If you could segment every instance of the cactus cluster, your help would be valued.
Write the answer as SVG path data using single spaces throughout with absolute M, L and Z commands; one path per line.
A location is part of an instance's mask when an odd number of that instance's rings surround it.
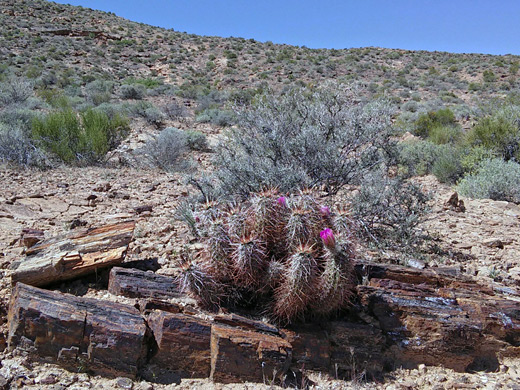
M 253 307 L 261 310 L 276 322 L 285 324 L 304 319 L 314 315 L 327 315 L 348 306 L 354 284 L 352 261 L 355 255 L 353 238 L 355 226 L 346 208 L 332 212 L 329 207 L 320 205 L 310 191 L 303 191 L 293 196 L 281 196 L 276 190 L 270 189 L 251 196 L 247 202 L 223 205 L 213 202 L 206 203 L 201 209 L 194 211 L 193 218 L 198 234 L 204 246 L 191 261 L 184 261 L 181 276 L 184 286 L 204 307 L 213 308 L 223 305 Z

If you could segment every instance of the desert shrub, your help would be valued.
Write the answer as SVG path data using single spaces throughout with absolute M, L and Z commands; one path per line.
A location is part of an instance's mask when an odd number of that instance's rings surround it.
M 185 105 L 174 101 L 174 102 L 170 103 L 165 106 L 164 106 L 163 110 L 167 116 L 171 119 L 175 119 L 184 118 L 189 116 L 189 112 Z
M 37 166 L 44 167 L 49 165 L 49 161 L 43 151 L 35 145 L 29 134 L 20 127 L 9 127 L 2 123 L 0 123 L 0 161 L 13 163 L 25 166 Z
M 436 127 L 443 126 L 455 126 L 457 122 L 454 113 L 450 109 L 446 108 L 435 111 L 430 111 L 427 113 L 419 115 L 419 116 L 415 124 L 414 134 L 418 136 L 424 137 L 428 137 L 432 129 Z
M 439 148 L 437 157 L 432 167 L 432 172 L 441 183 L 454 183 L 463 176 L 464 170 L 461 161 L 463 150 L 457 146 L 449 145 L 441 145 Z
M 510 105 L 499 108 L 496 112 L 479 120 L 467 135 L 468 142 L 473 145 L 478 145 L 493 151 L 506 160 L 513 159 L 520 162 L 520 106 Z
M 146 109 L 143 116 L 146 120 L 147 122 L 156 126 L 160 126 L 163 122 L 165 118 L 165 114 L 157 107 L 153 106 Z
M 104 112 L 93 110 L 88 110 L 79 114 L 68 107 L 48 113 L 44 118 L 35 118 L 32 124 L 32 137 L 45 149 L 58 157 L 66 163 L 82 162 L 87 163 L 99 161 L 111 149 L 115 147 L 126 134 L 128 130 L 128 122 L 125 118 L 118 116 L 110 119 Z
M 438 125 L 430 129 L 428 137 L 428 140 L 438 145 L 449 144 L 455 144 L 461 141 L 463 134 L 461 128 L 458 126 L 448 126 Z
M 208 144 L 206 135 L 201 132 L 194 130 L 188 130 L 184 132 L 186 136 L 186 141 L 188 148 L 192 150 L 203 151 L 208 149 Z
M 141 101 L 134 104 L 126 105 L 126 109 L 133 115 L 143 117 L 147 122 L 156 126 L 160 126 L 163 122 L 165 118 L 165 114 L 157 107 L 151 103 L 146 101 Z
M 234 117 L 233 113 L 227 110 L 223 110 L 216 108 L 210 108 L 212 109 L 207 109 L 202 112 L 196 116 L 196 121 L 203 123 L 211 123 L 218 126 L 224 126 L 222 127 L 231 126 L 234 122 Z
M 391 247 L 403 249 L 407 251 L 413 251 L 415 246 L 421 241 L 421 233 L 416 229 L 426 209 L 426 203 L 428 196 L 417 186 L 398 176 L 391 178 L 381 171 L 373 171 L 364 177 L 363 185 L 352 201 L 352 213 L 360 227 L 359 234 L 368 241 L 374 243 L 380 247 Z
M 359 183 L 360 179 L 370 170 L 383 163 L 388 151 L 393 145 L 391 138 L 391 115 L 393 110 L 389 104 L 379 100 L 368 103 L 357 101 L 356 93 L 351 87 L 335 83 L 330 83 L 313 89 L 294 88 L 283 95 L 264 94 L 256 99 L 252 107 L 237 112 L 239 126 L 228 130 L 217 148 L 214 163 L 217 168 L 217 176 L 223 193 L 247 195 L 251 191 L 257 191 L 266 185 L 275 186 L 283 191 L 290 191 L 303 186 L 323 186 L 328 193 L 333 194 L 347 184 Z
M 404 168 L 404 172 L 411 176 L 419 175 L 420 176 L 425 175 L 430 173 L 435 162 L 439 154 L 439 147 L 431 142 L 426 140 L 414 140 L 412 141 L 407 141 L 399 143 L 398 148 L 398 163 Z
M 355 256 L 355 226 L 349 213 L 344 210 L 333 211 L 318 202 L 309 191 L 290 197 L 281 196 L 274 190 L 265 190 L 236 205 L 209 202 L 191 214 L 186 208 L 182 214 L 204 245 L 196 260 L 184 258 L 181 275 L 181 285 L 193 295 L 203 306 L 214 309 L 224 305 L 254 309 L 257 313 L 266 312 L 273 321 L 286 324 L 312 317 L 331 315 L 348 306 L 354 285 L 353 260 Z
M 129 78 L 125 80 L 125 84 L 134 85 L 141 85 L 145 87 L 146 88 L 156 88 L 162 85 L 164 83 L 160 80 L 155 78 Z
M 163 129 L 156 138 L 149 140 L 141 151 L 153 165 L 167 171 L 176 171 L 186 169 L 189 164 L 188 160 L 185 158 L 188 150 L 188 144 L 187 137 L 185 132 L 176 128 L 171 127 Z
M 27 99 L 33 95 L 33 84 L 29 81 L 11 76 L 5 79 L 0 85 L 0 101 L 3 105 L 7 105 L 24 103 Z
M 462 195 L 474 198 L 487 198 L 495 200 L 503 200 L 518 203 L 520 203 L 520 164 L 512 161 L 506 161 L 496 158 L 482 161 L 475 173 L 468 175 L 458 183 L 457 189 Z
M 466 148 L 465 153 L 461 157 L 461 166 L 465 173 L 475 173 L 479 166 L 482 161 L 495 158 L 498 156 L 494 152 L 481 146 L 472 147 Z
M 119 94 L 122 99 L 130 99 L 139 100 L 143 99 L 146 95 L 146 88 L 144 85 L 140 84 L 136 84 L 128 85 L 130 84 L 125 84 L 120 86 Z
M 26 131 L 30 130 L 33 121 L 39 114 L 33 110 L 25 108 L 18 108 L 16 109 L 9 107 L 8 108 L 0 111 L 0 123 L 2 123 L 8 128 L 20 128 Z
M 85 93 L 88 100 L 89 101 L 96 106 L 100 105 L 100 104 L 109 102 L 111 98 L 113 87 L 113 83 L 108 81 L 100 80 L 96 80 L 89 83 L 85 86 Z

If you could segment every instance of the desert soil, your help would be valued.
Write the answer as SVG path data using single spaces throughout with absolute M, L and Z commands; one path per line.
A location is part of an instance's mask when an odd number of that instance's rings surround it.
M 0 324 L 3 334 L 0 338 L 0 347 L 5 346 L 6 327 L 5 316 L 11 291 L 9 266 L 24 255 L 19 240 L 22 228 L 44 229 L 46 238 L 67 232 L 75 225 L 90 227 L 128 219 L 136 219 L 135 237 L 126 261 L 150 259 L 161 266 L 159 273 L 175 275 L 175 258 L 181 247 L 192 239 L 187 228 L 174 219 L 175 207 L 188 195 L 188 189 L 183 185 L 181 176 L 158 171 L 127 168 L 60 168 L 48 171 L 26 170 L 3 167 L 0 171 L 0 268 Z M 453 267 L 487 283 L 500 283 L 511 286 L 520 286 L 520 207 L 512 203 L 488 200 L 464 199 L 466 212 L 457 212 L 444 205 L 454 190 L 439 183 L 429 175 L 417 180 L 432 193 L 431 209 L 422 227 L 433 239 L 430 244 L 437 253 L 430 259 L 407 259 L 411 266 L 430 267 Z M 16 352 L 4 351 L 0 356 L 0 390 L 6 380 L 11 381 L 11 388 L 42 389 L 145 389 L 192 388 L 203 389 L 274 388 L 268 384 L 217 385 L 205 380 L 183 380 L 180 384 L 170 385 L 96 377 L 81 373 L 70 373 L 55 366 L 33 361 L 30 357 Z M 389 373 L 382 383 L 368 383 L 361 377 L 356 381 L 346 382 L 335 380 L 322 374 L 309 374 L 315 389 L 461 389 L 520 389 L 520 359 L 503 360 L 499 372 L 458 373 L 441 367 L 420 367 L 413 370 L 399 370 Z M 89 281 L 68 282 L 59 287 L 63 291 L 105 299 L 116 299 Z M 153 211 L 137 214 L 135 207 L 151 204 Z

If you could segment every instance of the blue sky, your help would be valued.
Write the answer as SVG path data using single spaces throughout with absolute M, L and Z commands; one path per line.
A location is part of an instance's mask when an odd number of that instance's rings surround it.
M 200 35 L 253 38 L 259 41 L 269 41 L 316 48 L 345 48 L 374 46 L 415 50 L 444 51 L 463 53 L 520 54 L 520 0 L 514 0 L 311 0 L 138 0 L 61 0 L 57 3 L 77 5 L 111 12 L 131 20 Z

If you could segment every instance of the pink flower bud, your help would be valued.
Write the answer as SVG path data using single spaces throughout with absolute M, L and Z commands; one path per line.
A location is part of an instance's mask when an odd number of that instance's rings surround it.
M 335 246 L 335 239 L 334 234 L 331 229 L 327 228 L 320 232 L 320 236 L 322 240 L 324 245 L 329 248 L 334 248 Z
M 277 200 L 277 204 L 280 206 L 285 207 L 287 207 L 286 197 L 282 196 L 280 196 Z
M 322 216 L 327 217 L 331 214 L 331 211 L 329 207 L 327 206 L 322 206 L 320 207 L 320 211 L 322 215 Z
M 199 216 L 195 216 L 194 220 L 195 218 L 195 222 L 199 223 L 200 221 L 200 217 Z

